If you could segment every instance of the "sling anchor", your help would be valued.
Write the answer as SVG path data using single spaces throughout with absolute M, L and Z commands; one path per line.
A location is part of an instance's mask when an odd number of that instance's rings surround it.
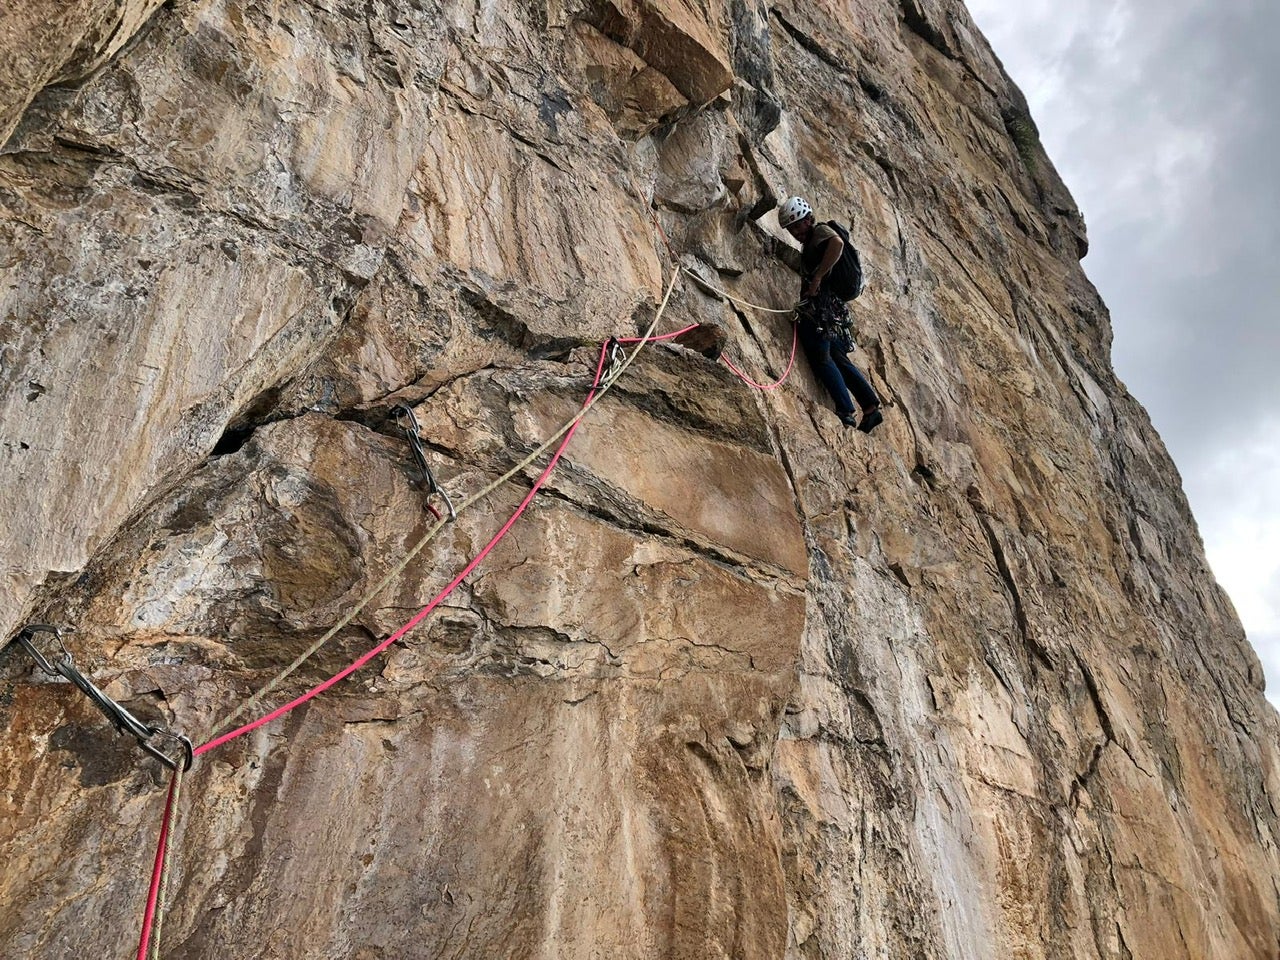
M 180 763 L 184 772 L 190 769 L 193 761 L 193 746 L 188 738 L 156 726 L 145 725 L 123 707 L 104 693 L 77 669 L 63 641 L 61 628 L 44 624 L 28 624 L 13 640 L 30 655 L 40 669 L 51 676 L 62 676 L 84 692 L 107 717 L 120 732 L 133 735 L 142 749 L 172 770 L 177 770 Z M 54 636 L 62 652 L 62 658 L 54 663 L 41 654 L 33 641 L 37 633 L 48 633 Z M 164 752 L 152 742 L 158 739 L 175 744 L 180 752 L 176 757 Z
M 456 519 L 455 509 L 447 493 L 439 484 L 429 466 L 420 434 L 420 428 L 412 408 L 400 402 L 393 409 L 393 414 L 396 420 L 402 427 L 410 444 L 414 459 L 422 474 L 428 498 L 433 494 L 439 494 L 446 507 L 451 521 Z M 427 508 L 436 513 L 429 503 Z

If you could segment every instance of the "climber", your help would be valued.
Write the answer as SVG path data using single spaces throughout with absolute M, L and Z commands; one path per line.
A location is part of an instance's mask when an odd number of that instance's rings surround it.
M 802 279 L 798 324 L 799 338 L 814 374 L 825 387 L 832 398 L 841 421 L 868 434 L 883 421 L 880 399 L 863 374 L 848 358 L 847 353 L 853 349 L 848 308 L 844 300 L 858 296 L 861 279 L 851 247 L 845 262 L 853 261 L 856 279 L 850 279 L 842 264 L 846 241 L 835 223 L 816 223 L 812 207 L 797 195 L 786 200 L 779 209 L 778 224 L 802 244 L 800 252 L 779 242 L 776 252 Z M 850 390 L 862 411 L 861 423 L 856 417 Z

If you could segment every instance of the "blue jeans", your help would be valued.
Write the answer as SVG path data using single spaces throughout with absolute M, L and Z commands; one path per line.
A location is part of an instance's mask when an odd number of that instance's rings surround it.
M 855 413 L 850 391 L 863 412 L 881 405 L 879 397 L 859 369 L 853 365 L 844 351 L 807 319 L 799 321 L 799 338 L 813 372 L 829 393 L 835 404 L 838 414 L 846 416 Z

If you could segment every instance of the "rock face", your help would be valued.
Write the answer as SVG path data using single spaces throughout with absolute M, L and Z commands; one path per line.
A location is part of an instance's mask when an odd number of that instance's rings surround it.
M 802 361 L 782 390 L 751 391 L 724 367 L 673 345 L 648 347 L 588 417 L 533 507 L 435 614 L 370 666 L 298 710 L 202 757 L 184 783 L 161 945 L 164 957 L 381 958 L 1274 958 L 1280 948 L 1280 725 L 1262 697 L 1262 672 L 1206 562 L 1174 468 L 1145 414 L 1110 370 L 1108 314 L 1081 269 L 1084 223 L 1039 144 L 1024 101 L 955 0 L 751 3 L 746 0 L 597 0 L 518 4 L 87 0 L 19 5 L 0 24 L 0 297 L 2 624 L 6 639 L 32 619 L 75 626 L 67 645 L 93 680 L 139 716 L 204 741 L 223 717 L 360 601 L 434 522 L 392 406 L 413 406 L 437 477 L 456 502 L 479 492 L 579 409 L 603 338 L 643 330 L 677 266 L 756 304 L 790 304 L 796 281 L 771 254 L 776 198 L 802 191 L 823 214 L 848 220 L 872 280 L 855 310 L 861 361 L 886 399 L 886 423 L 871 437 L 844 429 Z M 85 697 L 10 647 L 0 660 L 0 955 L 57 958 L 128 949 L 137 932 L 163 801 L 165 770 L 111 730 Z M 503 525 L 538 464 L 465 511 L 276 694 L 272 706 L 328 676 L 406 622 Z M 736 363 L 768 382 L 787 366 L 787 319 L 732 306 L 686 276 L 660 324 L 719 323 Z

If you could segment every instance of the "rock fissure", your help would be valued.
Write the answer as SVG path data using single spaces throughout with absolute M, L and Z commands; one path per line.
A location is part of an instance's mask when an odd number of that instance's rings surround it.
M 1055 670 L 1055 664 L 1049 652 L 1034 635 L 1017 582 L 1010 567 L 1003 544 L 991 518 L 979 500 L 971 497 L 970 504 L 988 543 L 997 572 L 1003 583 L 1012 608 L 1016 628 L 1023 647 L 1031 653 L 1034 659 L 1050 671 Z
M 1093 748 L 1088 765 L 1085 770 L 1075 776 L 1069 800 L 1073 809 L 1078 809 L 1081 803 L 1078 793 L 1088 793 L 1093 779 L 1097 772 L 1106 744 L 1113 741 L 1107 741 L 1103 743 L 1096 743 Z
M 848 75 L 852 72 L 846 63 L 837 56 L 828 50 L 811 36 L 790 22 L 784 14 L 776 7 L 770 7 L 770 14 L 783 28 L 787 35 L 793 39 L 799 46 L 827 65 L 841 74 Z
M 1100 691 L 1092 671 L 1077 652 L 1073 651 L 1073 655 L 1079 669 L 1096 716 L 1105 736 L 1107 742 L 1115 742 L 1116 738 L 1115 733 L 1110 716 L 1103 702 Z
M 410 721 L 425 715 L 425 711 L 418 710 L 386 716 L 361 717 L 357 718 L 345 718 L 341 721 L 344 727 L 355 728 L 364 726 L 383 725 L 391 726 Z
M 917 0 L 899 0 L 903 24 L 912 32 L 924 40 L 935 50 L 949 60 L 957 60 L 956 55 L 941 32 L 934 26 L 922 10 Z
M 1239 734 L 1246 737 L 1250 735 L 1249 726 L 1237 716 L 1232 703 L 1232 699 L 1218 673 L 1211 669 L 1198 643 L 1191 643 L 1200 664 L 1202 671 L 1210 677 L 1218 694 L 1225 715 Z
M 785 570 L 767 565 L 748 557 L 736 554 L 725 548 L 719 548 L 710 541 L 692 537 L 687 533 L 665 527 L 654 518 L 629 517 L 599 504 L 581 502 L 556 486 L 553 475 L 552 482 L 541 491 L 549 497 L 559 501 L 584 514 L 619 530 L 657 539 L 678 547 L 709 562 L 715 566 L 768 587 L 785 590 L 798 595 L 803 593 L 803 585 Z

